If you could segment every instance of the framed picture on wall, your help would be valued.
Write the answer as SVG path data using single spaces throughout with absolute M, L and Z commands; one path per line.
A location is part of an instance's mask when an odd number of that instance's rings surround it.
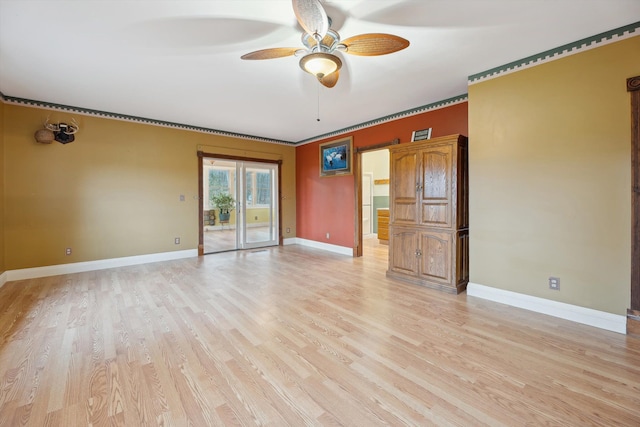
M 330 176 L 347 175 L 352 173 L 352 137 L 348 137 L 342 139 L 321 144 L 319 145 L 320 176 L 323 177 Z
M 412 136 L 411 141 L 413 142 L 430 139 L 431 138 L 431 134 L 432 128 L 421 130 L 412 132 Z

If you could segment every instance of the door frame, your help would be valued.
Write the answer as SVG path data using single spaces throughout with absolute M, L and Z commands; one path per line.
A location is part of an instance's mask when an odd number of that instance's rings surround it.
M 370 225 L 370 229 L 371 235 L 373 232 L 373 228 L 374 230 L 373 223 L 374 223 L 373 218 L 374 220 L 373 200 L 374 178 L 374 174 L 371 172 L 361 172 L 360 177 L 365 176 L 370 176 L 370 197 L 369 204 L 371 212 L 370 213 L 370 220 L 369 218 Z M 361 206 L 363 206 L 365 201 L 363 198 Z M 363 188 L 362 186 L 361 189 Z M 363 213 L 364 215 L 364 210 Z
M 365 152 L 378 150 L 386 148 L 390 146 L 399 144 L 400 140 L 397 138 L 391 141 L 376 144 L 363 147 L 359 147 L 354 150 L 353 175 L 354 173 L 354 197 L 355 207 L 354 230 L 354 240 L 353 257 L 361 257 L 363 253 L 362 216 L 362 179 L 361 175 L 362 165 L 362 154 Z
M 282 171 L 282 160 L 275 160 L 245 157 L 222 154 L 218 154 L 209 152 L 197 151 L 198 167 L 198 197 L 199 201 L 198 206 L 199 210 L 198 215 L 198 219 L 199 223 L 198 228 L 199 232 L 198 241 L 198 256 L 204 256 L 204 228 L 203 224 L 204 218 L 204 202 L 203 163 L 203 158 L 214 158 L 228 160 L 247 162 L 254 162 L 272 164 L 278 164 L 278 176 L 277 199 L 279 201 L 277 205 L 278 217 L 278 245 L 283 246 L 282 221 L 282 205 L 281 201 Z
M 627 90 L 630 94 L 631 102 L 631 174 L 632 178 L 631 187 L 631 201 L 632 207 L 631 218 L 632 222 L 631 231 L 631 290 L 630 307 L 627 311 L 627 333 L 640 336 L 640 76 L 636 76 L 631 78 L 627 79 Z

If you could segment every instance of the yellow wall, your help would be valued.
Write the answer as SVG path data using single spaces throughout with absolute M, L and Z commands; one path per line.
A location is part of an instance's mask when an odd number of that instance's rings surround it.
M 198 162 L 197 151 L 282 161 L 282 202 L 283 228 L 290 227 L 295 235 L 295 147 L 272 144 L 149 125 L 6 104 L 4 110 L 5 193 L 3 199 L 5 208 L 4 233 L 6 270 L 165 252 L 198 248 Z M 50 145 L 37 144 L 32 136 L 49 114 L 52 122 L 64 121 L 75 116 L 81 127 L 75 142 L 65 145 L 54 142 Z M 72 248 L 72 256 L 66 256 L 64 252 L 67 247 Z M 181 237 L 181 245 L 174 245 L 174 237 Z M 180 201 L 180 195 L 185 195 L 185 201 Z
M 268 208 L 247 208 L 246 217 L 246 222 L 249 224 L 253 224 L 258 223 L 262 224 L 269 223 L 270 209 Z
M 626 79 L 640 74 L 640 36 L 625 40 L 469 86 L 470 226 L 470 282 L 622 315 L 630 304 L 630 175 L 630 98 L 626 90 Z M 548 290 L 548 276 L 560 276 L 561 291 Z
M 270 220 L 270 216 L 271 210 L 268 208 L 246 208 L 246 224 L 268 224 Z M 236 223 L 236 210 L 234 209 L 230 211 L 229 223 L 235 225 Z M 219 210 L 215 207 L 215 226 L 219 226 L 220 224 L 219 220 L 220 216 Z M 284 238 L 288 237 L 285 230 L 284 234 Z
M 5 107 L 4 103 L 0 99 L 0 178 L 0 275 L 6 271 L 5 264 L 5 231 L 4 207 L 5 205 L 5 187 L 4 183 L 5 181 L 4 177 L 5 165 L 4 134 L 4 113 Z

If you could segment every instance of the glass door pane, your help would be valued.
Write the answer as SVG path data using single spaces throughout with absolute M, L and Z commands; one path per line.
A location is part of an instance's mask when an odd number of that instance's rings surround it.
M 272 164 L 251 163 L 247 162 L 244 166 L 244 189 L 243 208 L 244 230 L 242 242 L 243 247 L 249 248 L 274 245 L 278 244 L 278 238 L 277 171 L 278 165 Z
M 226 199 L 236 200 L 237 188 L 237 166 L 235 161 L 231 161 L 211 158 L 203 158 L 203 205 L 204 209 L 203 224 L 203 232 L 204 254 L 238 249 L 237 226 L 237 216 L 234 202 L 231 206 L 223 203 Z

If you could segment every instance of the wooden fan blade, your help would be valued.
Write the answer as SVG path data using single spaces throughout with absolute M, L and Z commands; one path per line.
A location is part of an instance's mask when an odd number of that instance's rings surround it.
M 290 56 L 294 55 L 299 48 L 272 48 L 266 49 L 251 52 L 241 56 L 241 59 L 246 60 L 258 60 L 271 59 Z
M 323 85 L 328 88 L 332 88 L 336 85 L 339 78 L 339 71 L 336 71 L 326 76 L 317 79 Z
M 388 54 L 402 50 L 409 46 L 409 41 L 401 37 L 389 34 L 377 33 L 370 33 L 368 34 L 363 34 L 351 37 L 342 41 L 347 48 L 345 53 L 362 56 L 375 56 Z
M 329 29 L 329 22 L 327 14 L 319 0 L 292 0 L 294 12 L 298 21 L 304 30 L 310 35 L 318 34 L 321 39 L 323 39 Z

